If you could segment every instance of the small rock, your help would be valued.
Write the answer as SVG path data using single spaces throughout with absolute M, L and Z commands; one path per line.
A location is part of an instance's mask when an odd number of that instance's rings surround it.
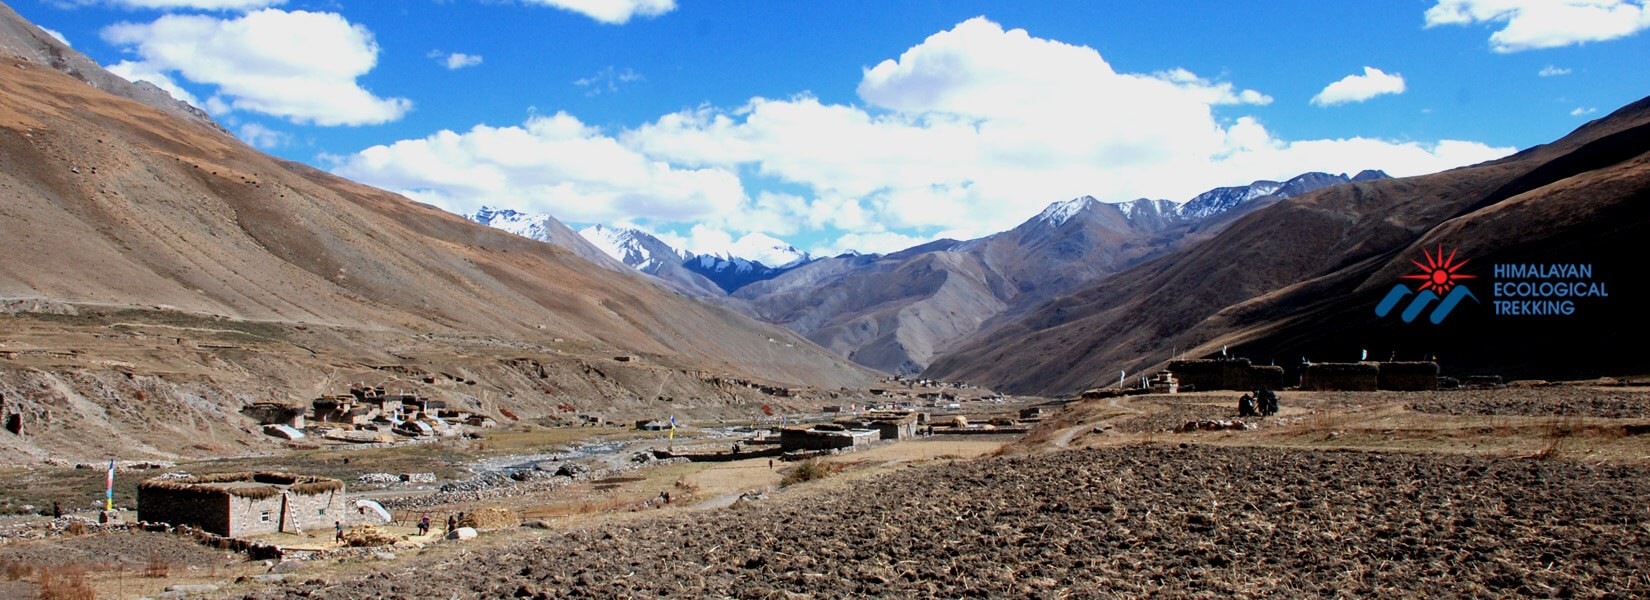
M 179 584 L 166 587 L 166 591 L 171 592 L 181 592 L 185 594 L 193 594 L 197 593 L 202 594 L 214 593 L 220 590 L 218 586 L 210 584 Z
M 538 529 L 551 529 L 552 527 L 548 521 L 542 520 L 531 520 L 523 523 L 523 527 Z
M 376 551 L 372 553 L 372 557 L 378 560 L 395 560 L 398 556 L 392 552 L 382 551 Z

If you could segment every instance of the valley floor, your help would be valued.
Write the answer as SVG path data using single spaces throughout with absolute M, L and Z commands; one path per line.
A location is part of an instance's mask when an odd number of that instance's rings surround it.
M 1250 430 L 1184 433 L 1171 431 L 1191 419 L 1231 419 L 1236 393 L 1157 395 L 1073 402 L 1020 441 L 939 436 L 835 457 L 844 470 L 831 477 L 775 491 L 764 500 L 739 501 L 740 490 L 773 487 L 787 466 L 770 469 L 762 459 L 705 466 L 671 464 L 622 487 L 644 495 L 670 482 L 686 502 L 645 511 L 626 504 L 554 518 L 549 529 L 506 529 L 475 540 L 393 549 L 398 558 L 364 556 L 309 562 L 279 582 L 260 581 L 261 562 L 217 567 L 191 576 L 223 584 L 215 595 L 256 598 L 735 597 L 739 598 L 962 597 L 1415 597 L 1644 597 L 1650 592 L 1650 388 L 1563 385 L 1467 391 L 1400 393 L 1284 393 L 1283 412 Z M 32 543 L 0 548 L 0 557 L 27 561 Z

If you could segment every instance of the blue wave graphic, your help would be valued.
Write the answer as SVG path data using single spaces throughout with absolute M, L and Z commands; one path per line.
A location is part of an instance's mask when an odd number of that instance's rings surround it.
M 1465 298 L 1469 298 L 1478 303 L 1478 299 L 1463 285 L 1458 285 L 1450 292 L 1431 314 L 1430 321 L 1434 324 L 1438 324 Z

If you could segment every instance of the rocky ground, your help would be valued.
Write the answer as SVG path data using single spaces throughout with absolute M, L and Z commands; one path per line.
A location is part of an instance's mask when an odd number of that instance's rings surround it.
M 694 513 L 563 533 L 432 563 L 408 562 L 356 580 L 300 583 L 246 593 L 248 598 L 483 597 L 901 597 L 1386 596 L 1499 596 L 1632 597 L 1650 593 L 1650 467 L 1435 455 L 1162 445 L 1134 445 L 908 469 L 861 483 L 846 493 L 815 494 L 795 501 L 739 506 L 713 518 Z
M 1408 405 L 1417 412 L 1437 414 L 1470 415 L 1596 417 L 1618 419 L 1650 418 L 1650 392 L 1642 388 L 1619 389 L 1570 386 L 1534 387 L 1512 393 L 1505 390 L 1462 390 L 1411 401 Z

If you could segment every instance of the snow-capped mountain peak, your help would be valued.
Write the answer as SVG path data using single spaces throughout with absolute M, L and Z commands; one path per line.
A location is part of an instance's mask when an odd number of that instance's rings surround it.
M 1220 187 L 1207 191 L 1182 204 L 1179 209 L 1180 216 L 1187 219 L 1201 219 L 1228 211 L 1240 204 L 1253 199 L 1273 194 L 1284 184 L 1278 182 L 1262 180 L 1246 186 Z
M 783 241 L 763 233 L 754 232 L 746 235 L 733 243 L 723 255 L 728 258 L 740 258 L 759 263 L 764 266 L 781 269 L 791 267 L 812 260 L 810 255 Z
M 472 221 L 525 237 L 544 240 L 549 238 L 545 230 L 545 225 L 548 215 L 537 215 L 524 213 L 510 209 L 500 209 L 482 205 L 474 214 L 464 216 Z
M 681 252 L 646 232 L 631 228 L 616 228 L 598 224 L 578 231 L 581 236 L 608 255 L 628 265 L 645 272 L 651 272 L 664 261 L 679 262 L 684 258 Z
M 1072 217 L 1087 209 L 1100 201 L 1091 196 L 1083 196 L 1074 199 L 1052 203 L 1038 216 L 1037 220 L 1047 223 L 1051 226 L 1057 227 L 1063 224 Z

